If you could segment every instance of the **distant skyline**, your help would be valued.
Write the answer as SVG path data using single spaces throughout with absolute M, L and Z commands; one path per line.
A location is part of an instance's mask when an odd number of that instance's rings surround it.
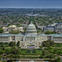
M 0 0 L 0 8 L 62 8 L 62 0 Z

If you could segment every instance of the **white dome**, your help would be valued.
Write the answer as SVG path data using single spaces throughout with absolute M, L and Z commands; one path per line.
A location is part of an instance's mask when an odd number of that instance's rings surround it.
M 12 28 L 16 28 L 16 25 L 11 25 L 8 27 Z
M 35 25 L 32 23 L 30 23 L 27 28 L 27 29 L 26 33 L 30 35 L 37 35 L 37 31 Z

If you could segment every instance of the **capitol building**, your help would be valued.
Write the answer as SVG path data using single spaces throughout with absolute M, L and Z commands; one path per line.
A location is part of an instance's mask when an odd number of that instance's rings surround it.
M 22 33 L 16 34 L 2 33 L 0 35 L 0 42 L 9 42 L 7 43 L 12 42 L 16 42 L 20 41 L 20 47 L 23 48 L 39 48 L 41 45 L 43 41 L 50 40 L 54 41 L 56 43 L 62 43 L 62 34 L 40 34 L 42 33 L 38 34 L 37 31 L 36 27 L 32 22 L 27 26 L 25 34 L 20 34 Z
M 32 22 L 28 25 L 25 35 L 24 34 L 23 41 L 21 41 L 21 47 L 24 47 L 24 48 L 39 48 L 40 45 L 41 45 L 42 42 L 43 41 L 47 40 L 47 37 L 45 36 L 44 37 L 43 36 L 42 37 L 41 36 L 37 34 L 37 30 L 34 24 Z M 42 38 L 43 37 L 43 38 Z M 45 39 L 44 38 L 45 38 Z

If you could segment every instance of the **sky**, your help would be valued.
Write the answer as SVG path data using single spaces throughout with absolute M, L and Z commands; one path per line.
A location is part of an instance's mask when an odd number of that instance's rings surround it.
M 62 0 L 0 0 L 0 8 L 62 8 Z

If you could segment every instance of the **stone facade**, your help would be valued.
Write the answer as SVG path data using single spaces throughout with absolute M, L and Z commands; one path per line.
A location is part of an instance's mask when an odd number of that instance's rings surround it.
M 62 33 L 62 23 L 58 23 L 57 25 L 56 23 L 55 30 L 57 33 Z

